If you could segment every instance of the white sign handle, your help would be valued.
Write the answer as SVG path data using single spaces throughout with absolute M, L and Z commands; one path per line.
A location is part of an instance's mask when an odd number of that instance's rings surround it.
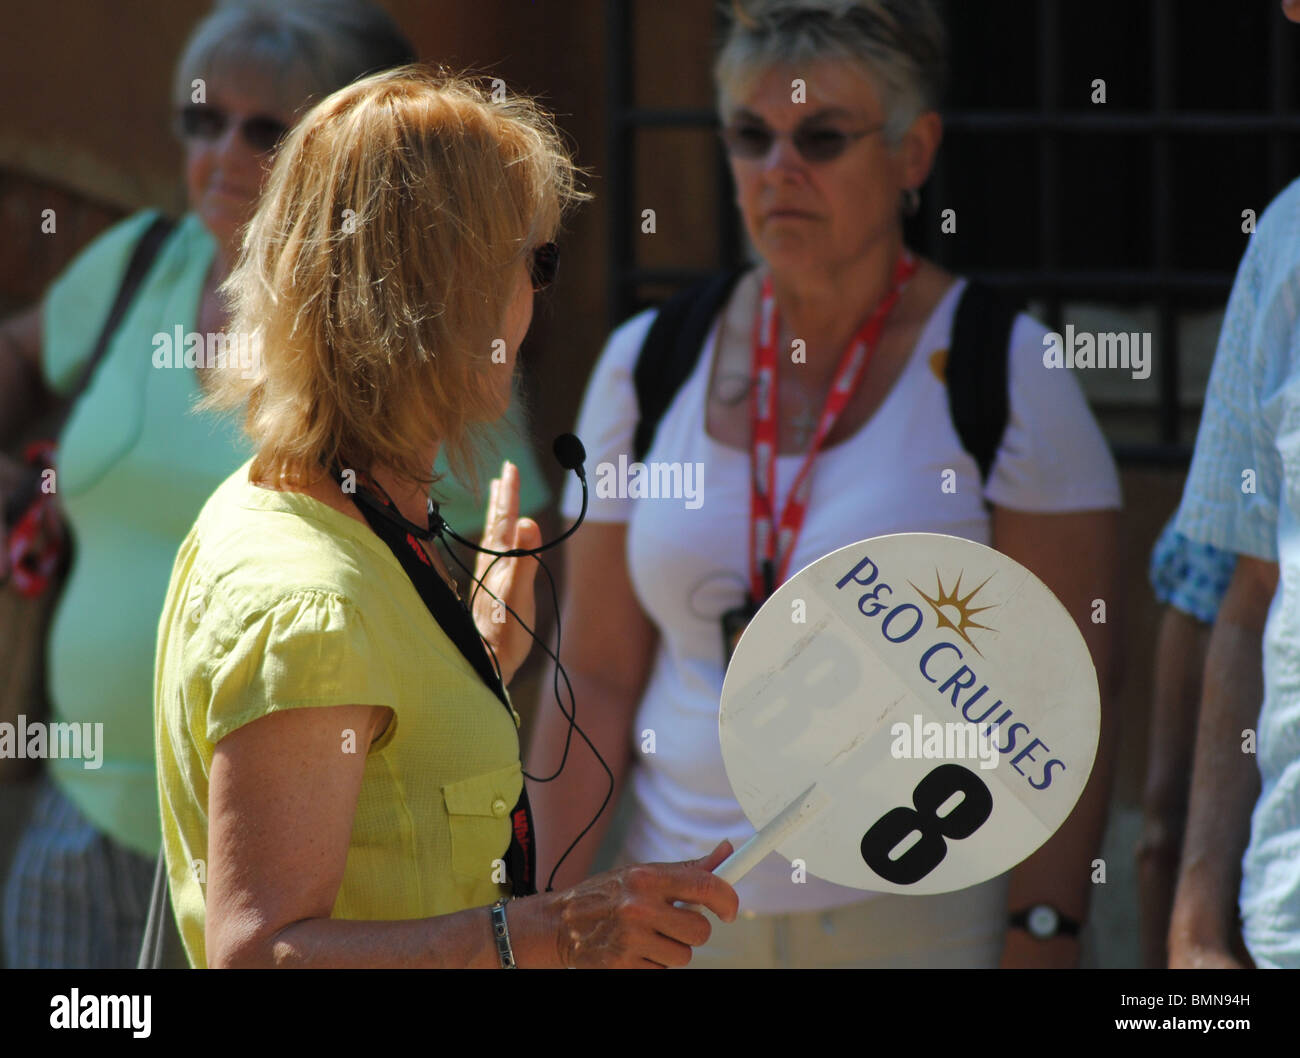
M 721 864 L 714 873 L 733 886 L 789 836 L 801 828 L 829 803 L 830 798 L 821 788 L 818 783 L 814 783 Z

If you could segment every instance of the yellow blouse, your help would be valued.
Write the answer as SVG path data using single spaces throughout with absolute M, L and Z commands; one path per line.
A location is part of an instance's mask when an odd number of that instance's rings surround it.
M 210 497 L 177 554 L 159 627 L 155 676 L 155 732 L 163 838 L 175 915 L 192 966 L 206 967 L 204 934 L 209 775 L 216 743 L 241 726 L 277 710 L 342 705 L 389 706 L 396 718 L 369 749 L 345 869 L 331 917 L 368 920 L 398 920 L 434 916 L 490 903 L 508 892 L 501 863 L 510 840 L 510 813 L 522 790 L 517 714 L 507 711 L 432 617 L 391 551 L 368 527 L 303 494 L 268 490 L 249 484 L 247 462 Z

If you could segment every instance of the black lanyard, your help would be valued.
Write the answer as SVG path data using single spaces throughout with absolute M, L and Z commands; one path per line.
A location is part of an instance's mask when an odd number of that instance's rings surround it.
M 434 619 L 514 719 L 514 715 L 501 682 L 468 610 L 434 568 L 428 556 L 412 533 L 389 520 L 378 508 L 391 509 L 390 502 L 366 489 L 364 496 L 358 482 L 356 494 L 358 508 L 376 534 L 392 551 Z M 535 879 L 534 830 L 526 789 L 521 787 L 520 797 L 510 814 L 512 836 L 504 858 L 509 881 L 515 897 L 536 894 Z M 335 468 L 334 479 L 342 484 L 342 474 Z

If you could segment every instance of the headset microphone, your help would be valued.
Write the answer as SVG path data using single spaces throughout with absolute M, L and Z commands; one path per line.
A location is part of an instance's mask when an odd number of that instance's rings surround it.
M 556 437 L 553 443 L 553 451 L 557 459 L 565 469 L 576 471 L 581 479 L 585 481 L 585 471 L 583 467 L 586 456 L 585 449 L 580 440 L 571 433 L 565 433 Z
M 569 529 L 552 541 L 531 549 L 512 549 L 501 551 L 484 548 L 460 536 L 442 519 L 437 504 L 430 500 L 430 530 L 438 536 L 445 535 L 477 552 L 503 558 L 534 556 L 557 546 L 574 533 L 585 519 L 588 506 L 588 490 L 584 466 L 586 456 L 585 449 L 580 440 L 572 433 L 565 433 L 556 437 L 553 443 L 553 452 L 557 460 L 565 469 L 575 471 L 582 487 L 582 506 L 577 519 Z
M 582 505 L 578 518 L 568 530 L 554 540 L 534 549 L 514 549 L 499 551 L 483 548 L 460 536 L 442 519 L 438 504 L 430 498 L 428 502 L 428 525 L 421 526 L 403 517 L 392 502 L 386 503 L 364 489 L 348 490 L 355 501 L 365 505 L 419 540 L 432 541 L 434 537 L 449 536 L 459 543 L 476 551 L 500 558 L 535 556 L 560 544 L 575 532 L 585 519 L 588 506 L 588 489 L 583 465 L 586 455 L 584 447 L 575 435 L 568 433 L 556 436 L 552 450 L 562 466 L 577 473 L 582 489 Z M 341 483 L 341 471 L 335 466 L 332 477 Z

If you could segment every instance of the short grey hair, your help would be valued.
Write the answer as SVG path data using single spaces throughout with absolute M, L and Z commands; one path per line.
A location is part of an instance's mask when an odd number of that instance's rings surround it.
M 217 0 L 212 12 L 194 28 L 178 62 L 173 81 L 173 102 L 180 106 L 190 101 L 195 79 L 209 80 L 225 71 L 255 69 L 268 74 L 281 109 L 294 114 L 366 74 L 416 62 L 416 50 L 385 11 L 369 0 Z
M 767 68 L 776 65 L 808 65 L 819 60 L 846 60 L 857 65 L 878 89 L 885 112 L 885 140 L 896 145 L 919 114 L 939 108 L 946 81 L 947 33 L 933 0 L 730 0 L 732 22 L 716 58 L 714 73 L 719 111 Z

